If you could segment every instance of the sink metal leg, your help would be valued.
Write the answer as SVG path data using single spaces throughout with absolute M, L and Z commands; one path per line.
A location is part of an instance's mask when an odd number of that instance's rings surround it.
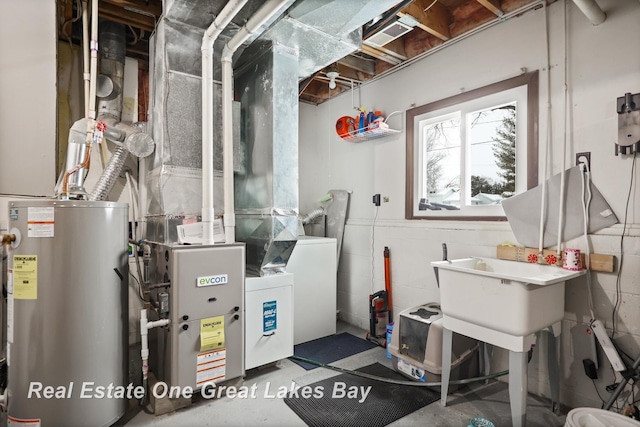
M 528 382 L 527 379 L 527 368 L 528 352 L 523 352 L 509 351 L 509 392 L 512 421 L 514 427 L 524 427 L 526 424 L 526 409 Z
M 484 376 L 488 376 L 491 371 L 491 355 L 493 346 L 489 344 L 484 342 L 479 342 L 480 364 L 480 371 Z M 489 380 L 485 380 L 486 384 Z
M 559 402 L 559 366 L 558 359 L 559 337 L 555 335 L 552 331 L 547 331 L 548 345 L 548 369 L 550 388 L 551 406 L 552 412 L 557 415 L 560 413 Z
M 441 402 L 442 406 L 446 406 L 446 402 L 448 393 L 448 389 L 450 377 L 451 365 L 452 337 L 452 331 L 443 327 L 442 330 L 442 360 L 441 383 Z

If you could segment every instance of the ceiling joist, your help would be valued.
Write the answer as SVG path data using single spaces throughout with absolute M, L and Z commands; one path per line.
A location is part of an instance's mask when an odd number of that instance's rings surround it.
M 501 9 L 500 0 L 477 0 L 480 4 L 489 10 L 493 13 L 498 17 L 500 17 L 504 15 L 504 11 Z
M 361 48 L 361 51 L 366 54 L 383 61 L 393 65 L 398 65 L 403 62 L 402 59 L 397 58 L 396 56 L 385 52 L 379 49 L 363 44 Z
M 119 23 L 142 29 L 150 33 L 154 30 L 156 22 L 156 18 L 150 14 L 144 14 L 114 5 L 112 0 L 104 0 L 99 2 L 99 13 L 100 17 Z
M 451 37 L 449 29 L 452 19 L 450 10 L 439 2 L 432 0 L 417 0 L 409 5 L 397 15 L 401 17 L 408 14 L 420 22 L 416 25 L 423 30 L 445 41 L 449 40 Z
M 375 60 L 371 59 L 371 60 L 363 58 L 353 55 L 349 55 L 336 62 L 339 64 L 352 69 L 358 71 L 365 73 L 371 76 L 375 76 Z

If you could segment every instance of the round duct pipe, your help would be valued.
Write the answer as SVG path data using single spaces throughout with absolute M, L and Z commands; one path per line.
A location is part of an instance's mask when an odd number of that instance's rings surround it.
M 595 0 L 573 0 L 576 5 L 587 18 L 593 25 L 598 25 L 605 21 L 606 15 L 598 5 Z

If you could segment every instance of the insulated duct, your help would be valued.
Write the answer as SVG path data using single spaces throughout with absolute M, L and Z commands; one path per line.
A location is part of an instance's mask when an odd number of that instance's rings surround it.
M 98 107 L 98 120 L 103 128 L 104 136 L 116 143 L 117 147 L 90 195 L 88 200 L 97 201 L 106 200 L 123 169 L 130 152 L 138 157 L 145 157 L 151 154 L 154 148 L 154 143 L 150 136 L 146 134 L 141 126 L 133 126 L 120 122 L 122 113 L 124 73 L 126 46 L 125 26 L 111 21 L 100 21 L 100 64 L 101 79 Z

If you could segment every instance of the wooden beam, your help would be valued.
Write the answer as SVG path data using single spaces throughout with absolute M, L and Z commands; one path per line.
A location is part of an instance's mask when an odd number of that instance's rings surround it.
M 376 47 L 374 48 L 384 53 L 394 57 L 402 61 L 406 61 L 408 59 L 405 53 L 403 40 L 400 38 L 398 38 L 384 45 L 385 46 Z
M 420 22 L 416 25 L 423 30 L 428 32 L 444 41 L 451 39 L 449 27 L 452 21 L 452 15 L 448 8 L 443 5 L 439 2 L 435 2 L 422 0 L 416 0 L 415 2 L 406 7 L 403 11 L 397 14 L 401 17 L 408 14 Z
M 540 262 L 547 265 L 547 257 L 550 256 L 556 260 L 556 265 L 562 266 L 562 259 L 557 260 L 556 250 L 543 250 L 543 260 L 534 261 L 534 258 L 537 259 L 538 249 L 533 248 L 510 246 L 497 246 L 496 257 L 500 259 L 524 262 Z M 615 257 L 611 255 L 597 254 L 590 254 L 589 258 L 590 262 L 590 270 L 604 272 L 614 272 L 614 265 Z M 581 252 L 581 257 L 582 265 L 585 266 L 585 254 Z
M 337 61 L 338 64 L 348 67 L 354 70 L 360 71 L 367 74 L 371 75 L 375 75 L 375 60 L 372 59 L 370 60 L 352 55 L 349 55 Z
M 135 11 L 140 11 L 139 15 L 140 14 L 153 15 L 157 20 L 162 14 L 162 5 L 161 1 L 153 0 L 149 1 L 143 0 L 100 0 L 101 3 L 108 3 L 113 5 L 135 13 Z
M 365 44 L 363 44 L 361 48 L 362 52 L 373 57 L 393 65 L 398 65 L 404 61 L 394 56 L 372 47 Z
M 152 32 L 155 28 L 156 21 L 155 21 L 154 17 L 134 12 L 132 12 L 104 1 L 99 1 L 99 17 L 107 19 L 119 23 L 127 25 L 147 31 Z
M 504 11 L 501 9 L 500 0 L 477 0 L 480 4 L 489 10 L 497 16 L 500 17 L 504 15 Z

